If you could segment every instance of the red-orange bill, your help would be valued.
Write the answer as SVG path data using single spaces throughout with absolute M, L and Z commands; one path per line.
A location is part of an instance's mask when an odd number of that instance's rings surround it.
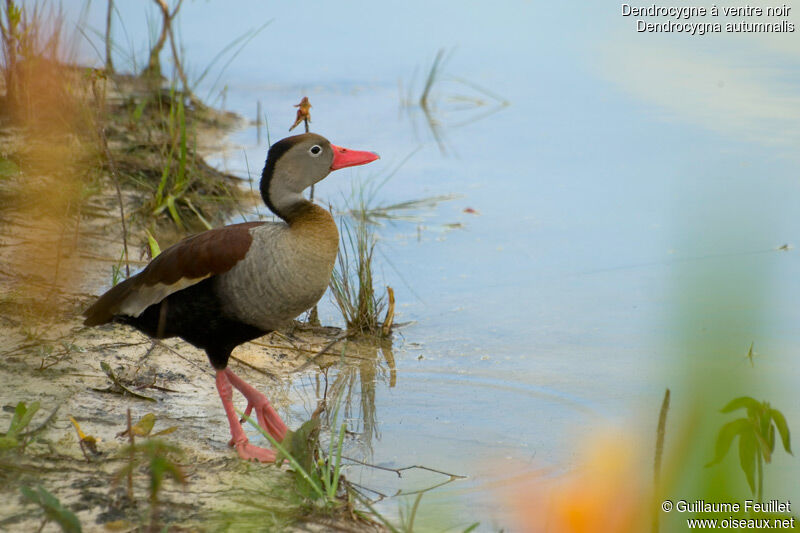
M 334 157 L 330 168 L 333 170 L 354 166 L 366 164 L 379 159 L 379 155 L 373 152 L 352 150 L 334 145 L 331 146 L 334 152 Z

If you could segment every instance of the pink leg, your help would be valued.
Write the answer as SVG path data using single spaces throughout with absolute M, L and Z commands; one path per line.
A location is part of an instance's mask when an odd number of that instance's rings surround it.
M 249 416 L 254 407 L 259 425 L 277 441 L 282 443 L 287 431 L 287 427 L 265 396 L 252 386 L 240 378 L 229 368 L 223 371 L 231 384 L 243 394 L 248 402 L 245 414 Z
M 225 371 L 217 371 L 216 376 L 216 385 L 226 413 L 230 426 L 232 438 L 231 443 L 236 449 L 241 458 L 247 460 L 257 460 L 261 462 L 274 462 L 276 458 L 276 452 L 255 446 L 250 444 L 242 427 L 233 405 L 232 400 L 232 388 Z

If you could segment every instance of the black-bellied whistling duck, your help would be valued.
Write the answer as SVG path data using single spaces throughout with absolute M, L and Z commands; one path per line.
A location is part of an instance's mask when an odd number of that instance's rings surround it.
M 254 409 L 260 426 L 280 442 L 288 429 L 266 397 L 227 368 L 228 358 L 235 347 L 283 326 L 318 302 L 328 285 L 338 249 L 339 235 L 331 213 L 303 198 L 303 190 L 325 178 L 332 170 L 369 163 L 379 158 L 371 152 L 349 150 L 334 145 L 320 135 L 308 133 L 286 138 L 274 144 L 269 150 L 260 185 L 263 201 L 283 222 L 253 222 L 231 225 L 194 235 L 168 248 L 151 261 L 144 270 L 107 291 L 84 313 L 86 326 L 116 322 L 128 324 L 154 338 L 179 337 L 206 352 L 216 372 L 216 383 L 230 426 L 233 445 L 242 459 L 270 462 L 275 460 L 276 452 L 249 444 L 232 403 L 232 385 L 247 398 L 247 415 Z

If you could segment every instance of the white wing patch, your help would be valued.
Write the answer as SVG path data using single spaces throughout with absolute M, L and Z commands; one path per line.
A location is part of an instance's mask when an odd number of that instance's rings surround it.
M 182 278 L 172 284 L 141 285 L 126 298 L 118 307 L 113 314 L 119 314 L 134 317 L 139 317 L 146 308 L 152 305 L 160 302 L 169 295 L 196 284 L 210 277 L 211 273 L 207 275 L 199 278 Z

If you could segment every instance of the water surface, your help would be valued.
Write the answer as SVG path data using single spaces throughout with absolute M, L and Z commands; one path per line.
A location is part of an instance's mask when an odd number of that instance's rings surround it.
M 312 102 L 313 129 L 340 145 L 381 153 L 380 163 L 336 173 L 318 187 L 317 198 L 341 206 L 356 181 L 383 176 L 413 154 L 378 192 L 378 204 L 449 194 L 459 197 L 418 213 L 419 220 L 387 223 L 378 229 L 377 278 L 396 289 L 398 322 L 413 322 L 395 335 L 396 384 L 390 388 L 388 375 L 375 372 L 374 413 L 376 425 L 370 447 L 352 450 L 375 464 L 394 467 L 421 465 L 467 477 L 432 491 L 422 502 L 430 514 L 444 513 L 459 525 L 479 519 L 487 530 L 509 524 L 505 508 L 496 506 L 496 487 L 514 485 L 502 463 L 511 464 L 517 473 L 559 475 L 574 465 L 574 445 L 593 424 L 626 421 L 650 443 L 664 387 L 679 387 L 673 362 L 683 356 L 676 310 L 704 294 L 681 292 L 699 270 L 736 283 L 737 272 L 761 272 L 760 300 L 741 312 L 753 319 L 725 332 L 732 353 L 744 355 L 755 338 L 766 372 L 773 372 L 773 402 L 781 404 L 790 422 L 800 420 L 797 394 L 790 392 L 800 373 L 795 353 L 799 344 L 800 255 L 774 249 L 800 236 L 796 147 L 800 141 L 800 51 L 796 34 L 691 36 L 637 34 L 616 3 L 476 2 L 406 2 L 401 6 L 344 2 L 297 5 L 240 0 L 233 9 L 223 1 L 186 3 L 180 16 L 181 35 L 193 73 L 201 71 L 221 48 L 245 30 L 274 19 L 231 63 L 217 85 L 210 75 L 198 93 L 252 120 L 260 100 L 272 141 L 287 134 L 296 103 L 306 94 Z M 232 149 L 213 158 L 217 166 L 258 179 L 267 145 L 251 125 L 231 135 Z M 417 490 L 442 482 L 441 474 L 412 472 L 402 478 L 369 469 L 352 469 L 350 479 L 386 495 Z M 440 47 L 451 54 L 431 99 L 442 140 L 438 143 L 418 105 L 402 105 L 408 93 L 419 95 L 426 72 Z M 769 472 L 770 486 L 787 499 L 797 495 L 795 463 Z M 129 35 L 142 36 L 147 23 L 139 4 L 117 2 Z M 308 417 L 312 395 L 308 376 L 297 378 L 296 422 Z M 323 323 L 342 323 L 327 295 L 320 308 Z M 454 77 L 479 85 L 511 104 L 505 107 Z M 89 23 L 102 28 L 103 6 L 91 5 Z M 379 507 L 390 516 L 397 513 L 397 501 L 390 498 Z

